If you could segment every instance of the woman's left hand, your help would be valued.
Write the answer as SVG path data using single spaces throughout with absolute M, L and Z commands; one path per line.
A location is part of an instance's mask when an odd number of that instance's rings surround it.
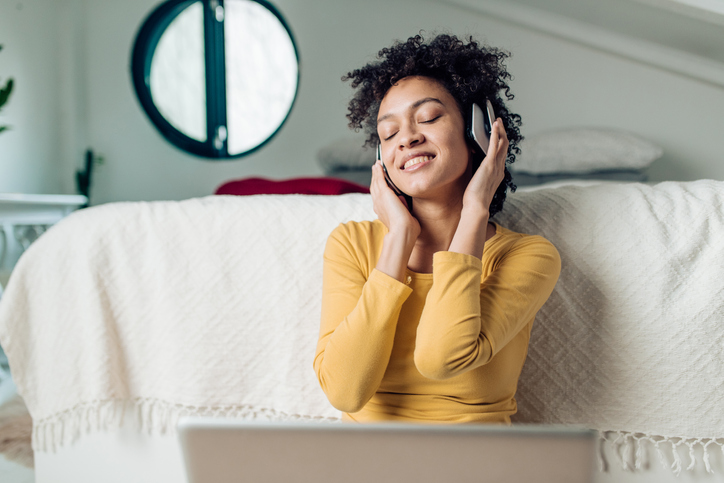
M 501 119 L 497 118 L 493 124 L 490 141 L 487 154 L 474 174 L 464 193 L 463 204 L 464 209 L 473 209 L 488 213 L 494 195 L 500 183 L 504 180 L 505 162 L 507 157 L 509 142 Z

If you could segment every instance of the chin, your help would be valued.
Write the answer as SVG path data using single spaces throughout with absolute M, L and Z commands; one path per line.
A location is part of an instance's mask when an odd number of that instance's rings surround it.
M 410 187 L 408 191 L 403 191 L 413 198 L 422 199 L 427 199 L 443 197 L 448 198 L 454 198 L 461 197 L 464 192 L 464 187 L 460 188 L 456 183 L 450 183 L 448 184 L 432 184 L 425 186 L 418 185 L 413 187 Z
M 463 172 L 460 177 L 448 179 L 441 179 L 437 177 L 433 179 L 418 179 L 413 183 L 407 184 L 404 188 L 398 185 L 402 191 L 415 198 L 427 198 L 436 196 L 445 195 L 453 197 L 462 196 L 469 181 L 469 177 Z

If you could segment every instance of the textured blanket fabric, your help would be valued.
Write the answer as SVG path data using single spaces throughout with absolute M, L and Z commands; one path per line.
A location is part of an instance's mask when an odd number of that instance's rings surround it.
M 285 196 L 213 197 L 176 202 L 110 204 L 77 212 L 48 231 L 22 256 L 0 304 L 0 340 L 8 353 L 14 378 L 34 420 L 34 447 L 43 450 L 69 441 L 85 431 L 119 425 L 123 407 L 131 404 L 148 430 L 164 430 L 183 414 L 333 421 L 340 416 L 328 403 L 311 369 L 319 324 L 323 248 L 328 234 L 339 222 L 374 218 L 369 195 L 354 194 L 335 197 L 293 195 Z M 496 221 L 512 230 L 545 236 L 557 246 L 564 262 L 556 290 L 538 315 L 518 392 L 519 421 L 578 424 L 631 438 L 721 445 L 724 432 L 724 182 L 700 181 L 687 183 L 638 184 L 556 188 L 512 195 Z
M 537 422 L 584 423 L 601 429 L 693 438 L 723 438 L 724 430 L 724 182 L 702 181 L 687 183 L 604 185 L 583 188 L 567 187 L 519 195 L 498 220 L 512 230 L 539 233 L 551 241 L 562 254 L 562 271 L 557 288 L 541 311 L 534 326 L 528 360 L 519 387 L 519 420 Z

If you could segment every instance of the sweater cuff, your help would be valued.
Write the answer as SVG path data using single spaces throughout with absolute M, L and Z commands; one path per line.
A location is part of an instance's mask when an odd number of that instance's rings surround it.
M 378 269 L 374 268 L 371 273 L 368 282 L 372 283 L 382 288 L 391 293 L 395 294 L 399 297 L 404 297 L 405 299 L 412 293 L 412 289 L 407 285 L 388 275 Z
M 435 252 L 433 256 L 433 272 L 435 272 L 435 267 L 439 266 L 441 267 L 450 264 L 460 267 L 468 267 L 482 272 L 482 261 L 480 258 L 467 254 L 445 251 Z

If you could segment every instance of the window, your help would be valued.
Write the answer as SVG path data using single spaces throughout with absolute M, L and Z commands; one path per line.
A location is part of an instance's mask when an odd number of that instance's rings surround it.
M 299 58 L 292 35 L 281 14 L 268 2 L 261 0 L 169 0 L 157 7 L 144 22 L 137 36 L 132 55 L 132 77 L 137 96 L 145 112 L 164 137 L 182 150 L 213 160 L 236 158 L 252 153 L 270 140 L 279 130 L 287 118 L 296 97 L 299 81 Z

